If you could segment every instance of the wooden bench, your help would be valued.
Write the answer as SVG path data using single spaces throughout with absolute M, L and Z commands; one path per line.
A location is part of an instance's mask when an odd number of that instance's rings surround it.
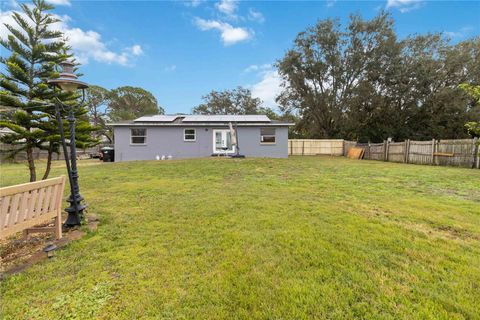
M 25 235 L 35 232 L 54 232 L 58 240 L 62 237 L 61 207 L 65 183 L 65 175 L 61 177 L 2 188 L 0 188 L 0 239 L 5 238 L 17 232 L 23 231 Z M 33 228 L 37 225 L 47 222 L 55 217 L 55 227 L 49 228 Z

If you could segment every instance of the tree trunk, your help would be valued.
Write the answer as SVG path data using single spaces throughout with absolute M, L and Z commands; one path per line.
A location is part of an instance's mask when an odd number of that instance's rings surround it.
M 32 147 L 28 147 L 26 150 L 27 156 L 28 165 L 30 173 L 30 182 L 32 182 L 36 181 L 36 170 L 34 161 L 33 156 L 33 149 Z
M 47 179 L 49 175 L 51 169 L 51 165 L 53 152 L 53 143 L 51 142 L 50 141 L 49 145 L 47 161 L 45 172 L 42 179 L 43 180 Z

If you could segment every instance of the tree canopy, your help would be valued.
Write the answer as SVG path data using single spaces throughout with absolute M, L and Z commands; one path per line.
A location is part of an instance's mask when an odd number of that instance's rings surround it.
M 164 109 L 158 105 L 156 98 L 151 93 L 144 89 L 136 87 L 127 86 L 123 86 L 110 91 L 108 104 L 110 121 L 132 120 L 145 115 L 164 114 Z
M 102 87 L 94 85 L 90 85 L 86 92 L 85 101 L 85 105 L 88 111 L 88 116 L 90 123 L 96 128 L 94 135 L 101 137 L 102 136 L 106 138 L 111 142 L 112 138 L 109 129 L 107 125 L 108 117 L 108 105 L 110 97 L 110 91 Z
M 224 114 L 235 115 L 252 114 L 265 114 L 268 116 L 274 116 L 275 114 L 271 109 L 263 107 L 263 102 L 261 99 L 252 97 L 251 91 L 240 86 L 231 90 L 217 91 L 213 90 L 208 94 L 202 97 L 204 103 L 197 106 L 191 111 L 195 114 L 213 115 Z
M 371 20 L 364 20 L 358 15 L 351 16 L 348 25 L 343 27 L 338 20 L 330 19 L 320 21 L 314 26 L 299 34 L 294 41 L 294 45 L 277 64 L 282 81 L 283 89 L 277 100 L 283 110 L 299 115 L 299 120 L 296 130 L 314 138 L 344 138 L 365 141 L 380 141 L 390 137 L 397 139 L 461 138 L 465 136 L 464 123 L 476 117 L 480 110 L 457 84 L 462 83 L 478 83 L 480 79 L 480 38 L 473 39 L 452 45 L 440 34 L 414 35 L 400 41 L 394 31 L 393 22 L 389 14 L 383 12 Z
M 466 92 L 473 98 L 473 102 L 478 105 L 480 105 L 480 85 L 476 85 L 476 86 L 468 84 L 461 84 L 460 87 L 462 89 Z M 479 137 L 480 139 L 480 116 L 476 118 L 477 121 L 470 121 L 465 124 L 465 128 L 466 128 L 468 134 L 469 134 L 473 137 Z

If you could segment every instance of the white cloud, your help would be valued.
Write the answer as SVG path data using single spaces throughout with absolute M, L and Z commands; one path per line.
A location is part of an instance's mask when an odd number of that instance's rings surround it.
M 249 8 L 248 16 L 247 16 L 249 20 L 254 21 L 261 23 L 262 23 L 266 20 L 265 19 L 262 13 L 252 8 Z
M 446 36 L 447 36 L 450 38 L 463 38 L 467 37 L 474 28 L 470 26 L 466 26 L 468 27 L 462 27 L 460 30 L 456 31 L 448 31 L 444 32 Z
M 46 0 L 46 2 L 57 6 L 60 6 L 64 5 L 69 6 L 71 5 L 70 0 Z
M 251 65 L 249 66 L 243 70 L 243 73 L 249 73 L 255 71 L 256 71 L 260 68 L 259 67 L 258 65 Z
M 71 18 L 65 15 L 63 16 L 53 15 L 62 21 L 52 24 L 52 30 L 58 30 L 64 33 L 68 44 L 71 46 L 76 59 L 83 64 L 87 63 L 92 59 L 98 62 L 102 62 L 110 64 L 131 65 L 132 57 L 140 55 L 144 52 L 140 45 L 136 44 L 131 47 L 128 47 L 116 52 L 108 48 L 106 44 L 103 42 L 101 34 L 92 30 L 85 31 L 79 28 L 70 27 L 69 24 Z M 5 28 L 4 23 L 10 24 L 14 27 L 18 27 L 12 16 L 13 11 L 0 12 L 0 37 L 5 38 L 11 33 Z M 28 21 L 25 15 L 22 13 L 20 14 Z
M 164 70 L 168 72 L 172 72 L 176 70 L 177 66 L 175 65 L 171 65 L 164 68 Z
M 201 4 L 207 0 L 189 0 L 187 1 L 183 1 L 183 4 L 188 7 L 196 7 L 200 5 Z
M 72 48 L 76 57 L 80 63 L 84 64 L 88 63 L 90 59 L 100 62 L 104 62 L 108 64 L 116 63 L 122 65 L 129 65 L 132 55 L 138 55 L 142 50 L 139 45 L 135 45 L 129 48 L 125 48 L 122 52 L 116 52 L 109 50 L 104 42 L 103 42 L 100 34 L 92 30 L 84 31 L 79 28 L 71 28 L 67 27 L 62 30 L 66 37 L 68 43 Z
M 336 0 L 326 0 L 326 6 L 329 7 L 333 7 L 335 4 Z
M 236 11 L 238 8 L 238 4 L 236 0 L 221 0 L 221 1 L 215 4 L 215 7 L 221 12 L 227 15 L 234 15 Z
M 249 66 L 243 70 L 243 73 L 248 73 L 256 71 L 261 71 L 268 70 L 272 68 L 271 64 L 256 65 L 254 64 Z
M 135 45 L 134 45 L 130 48 L 129 49 L 134 56 L 138 56 L 143 54 L 143 50 L 141 46 L 137 44 Z
M 387 9 L 391 8 L 395 8 L 399 10 L 401 13 L 405 13 L 419 8 L 423 6 L 425 2 L 424 0 L 387 0 L 387 4 L 386 7 Z
M 460 38 L 464 36 L 464 34 L 460 32 L 456 31 L 447 31 L 446 30 L 445 35 L 451 38 Z
M 270 69 L 261 72 L 261 80 L 257 83 L 251 86 L 252 96 L 260 98 L 264 103 L 267 107 L 274 108 L 278 105 L 275 101 L 275 98 L 280 94 L 281 90 L 281 78 L 276 70 Z
M 222 40 L 225 45 L 230 45 L 250 39 L 253 35 L 253 32 L 245 28 L 238 27 L 234 27 L 227 23 L 219 21 L 213 20 L 207 20 L 199 18 L 195 18 L 194 22 L 199 29 L 203 31 L 212 30 L 212 29 L 220 31 Z

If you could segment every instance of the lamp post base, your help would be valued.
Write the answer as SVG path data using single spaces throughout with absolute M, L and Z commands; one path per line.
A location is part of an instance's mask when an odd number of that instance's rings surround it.
M 71 228 L 76 227 L 81 225 L 81 220 L 80 213 L 78 216 L 75 212 L 73 213 L 69 213 L 67 219 L 64 223 L 63 226 L 66 228 Z
M 83 212 L 86 207 L 88 207 L 84 204 L 80 204 L 83 199 L 82 195 L 77 195 L 74 200 L 72 196 L 70 196 L 67 200 L 70 204 L 70 206 L 64 209 L 69 214 L 64 224 L 65 228 L 71 228 L 73 227 L 80 226 L 84 216 L 83 217 Z

